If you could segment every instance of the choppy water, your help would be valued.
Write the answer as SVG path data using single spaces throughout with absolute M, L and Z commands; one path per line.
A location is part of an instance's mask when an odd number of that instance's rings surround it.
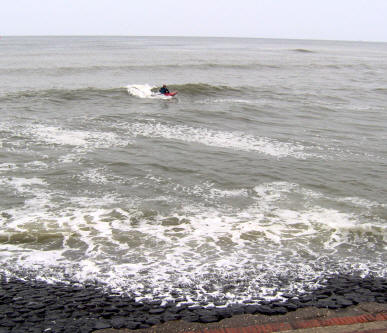
M 232 302 L 254 297 L 274 297 L 286 290 L 299 291 L 313 287 L 328 275 L 338 273 L 356 273 L 386 276 L 387 203 L 387 44 L 246 39 L 98 37 L 47 37 L 43 38 L 2 37 L 0 41 L 0 250 L 1 271 L 23 277 L 67 281 L 98 281 L 141 297 L 175 297 L 185 295 L 192 300 L 222 299 Z M 179 93 L 177 98 L 161 98 L 153 93 L 164 83 Z

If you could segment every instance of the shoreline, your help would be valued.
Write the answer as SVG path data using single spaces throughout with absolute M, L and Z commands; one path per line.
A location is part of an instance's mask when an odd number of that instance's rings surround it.
M 373 321 L 371 317 L 367 323 L 362 316 L 383 314 L 387 318 L 387 304 L 375 303 L 363 303 L 343 309 L 337 309 L 335 310 L 311 307 L 296 310 L 283 315 L 276 315 L 272 316 L 259 314 L 253 315 L 246 314 L 233 316 L 216 323 L 205 324 L 199 323 L 190 323 L 180 320 L 178 321 L 168 322 L 145 329 L 132 330 L 128 329 L 107 329 L 97 330 L 92 333 L 196 333 L 200 333 L 210 331 L 207 333 L 217 333 L 216 331 L 223 333 L 222 329 L 258 328 L 258 333 L 260 328 L 266 332 L 271 332 L 271 328 L 282 327 L 281 331 L 293 332 L 293 329 L 289 330 L 289 326 L 298 327 L 304 329 L 315 329 L 320 327 L 337 326 L 341 325 L 346 326 L 342 318 L 350 318 L 353 324 L 360 323 L 367 324 Z M 387 320 L 383 325 L 387 333 Z M 317 320 L 325 325 L 317 326 Z M 344 332 L 348 333 L 352 331 L 346 328 Z M 291 323 L 291 325 L 285 325 L 285 323 Z M 301 330 L 302 333 L 310 333 Z M 274 328 L 273 332 L 278 331 Z
M 168 302 L 164 305 L 160 299 L 138 302 L 128 296 L 106 291 L 99 285 L 72 286 L 65 284 L 50 284 L 39 281 L 25 281 L 13 278 L 6 278 L 0 275 L 0 333 L 15 332 L 79 332 L 83 333 L 94 332 L 113 332 L 176 333 L 209 328 L 246 326 L 283 320 L 300 316 L 305 319 L 331 315 L 340 315 L 347 311 L 364 312 L 368 303 L 376 311 L 387 311 L 387 279 L 373 276 L 364 277 L 343 275 L 333 276 L 327 280 L 326 285 L 311 292 L 300 295 L 286 295 L 286 300 L 261 301 L 253 303 L 235 304 L 223 307 L 206 307 L 182 301 L 180 303 Z

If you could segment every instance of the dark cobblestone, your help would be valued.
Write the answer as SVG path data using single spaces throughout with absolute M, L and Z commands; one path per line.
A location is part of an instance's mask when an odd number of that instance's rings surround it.
M 205 302 L 198 303 L 188 302 L 184 296 L 164 304 L 160 299 L 137 301 L 130 297 L 104 291 L 103 287 L 96 285 L 88 285 L 84 287 L 61 284 L 48 285 L 42 282 L 31 281 L 27 282 L 15 279 L 7 280 L 0 275 L 0 333 L 17 332 L 56 332 L 73 333 L 77 332 L 88 333 L 96 329 L 109 328 L 125 328 L 132 329 L 147 328 L 163 322 L 181 319 L 188 322 L 212 323 L 239 314 L 257 314 L 274 315 L 283 314 L 303 307 L 314 306 L 322 308 L 334 309 L 343 308 L 363 302 L 375 301 L 381 303 L 387 303 L 387 281 L 381 278 L 371 277 L 364 278 L 345 276 L 337 276 L 327 279 L 325 286 L 313 291 L 299 295 L 291 293 L 283 294 L 283 299 L 268 301 L 261 299 L 249 299 L 240 304 L 233 304 L 227 305 L 223 299 L 213 301 L 214 306 L 210 306 Z

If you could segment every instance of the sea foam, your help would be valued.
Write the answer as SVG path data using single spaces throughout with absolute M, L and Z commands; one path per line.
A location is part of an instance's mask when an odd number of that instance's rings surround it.
M 297 143 L 283 142 L 273 139 L 265 137 L 259 137 L 239 132 L 233 132 L 221 131 L 202 127 L 198 128 L 184 125 L 176 125 L 164 124 L 157 122 L 150 122 L 144 123 L 136 122 L 138 123 L 122 124 L 118 126 L 128 129 L 133 136 L 139 136 L 155 138 L 158 137 L 170 140 L 177 140 L 190 143 L 197 143 L 209 146 L 224 148 L 229 149 L 256 152 L 280 158 L 287 157 L 292 157 L 300 159 L 305 159 L 310 156 L 304 149 L 302 145 Z
M 148 84 L 132 84 L 134 85 L 129 85 L 126 87 L 129 94 L 135 97 L 141 98 L 156 99 L 170 99 L 173 97 L 171 96 L 166 96 L 157 92 L 154 92 L 155 86 L 152 86 Z
M 363 221 L 360 216 L 319 204 L 322 193 L 314 192 L 294 183 L 282 182 L 262 183 L 250 189 L 221 190 L 210 184 L 191 190 L 209 197 L 236 197 L 249 199 L 251 203 L 243 209 L 233 209 L 196 204 L 190 205 L 186 203 L 180 209 L 168 214 L 146 212 L 139 209 L 140 201 L 134 202 L 128 207 L 117 205 L 121 198 L 108 197 L 97 200 L 73 196 L 71 208 L 62 208 L 60 214 L 55 213 L 54 193 L 44 193 L 44 182 L 38 179 L 16 179 L 12 181 L 3 181 L 2 185 L 13 186 L 18 192 L 36 195 L 34 202 L 26 202 L 24 207 L 11 209 L 6 212 L 11 218 L 10 222 L 3 221 L 0 239 L 8 236 L 8 241 L 0 243 L 2 257 L 14 262 L 13 270 L 18 267 L 31 270 L 41 278 L 66 281 L 69 276 L 79 281 L 98 280 L 120 290 L 143 296 L 145 292 L 169 298 L 173 292 L 181 291 L 190 299 L 205 299 L 210 295 L 224 297 L 231 301 L 242 300 L 251 296 L 275 297 L 278 281 L 285 273 L 288 284 L 286 288 L 303 288 L 304 283 L 336 268 L 337 261 L 336 254 L 340 253 L 340 263 L 345 267 L 349 265 L 346 259 L 356 247 L 359 262 L 354 264 L 358 269 L 381 269 L 382 249 L 375 247 L 372 266 L 366 256 L 362 257 L 362 248 L 379 242 L 366 242 L 369 237 L 386 237 L 387 229 L 371 220 Z M 12 241 L 17 232 L 47 243 L 40 244 L 40 249 L 29 241 L 23 243 Z M 236 287 L 224 294 L 224 286 L 236 282 Z M 295 204 L 293 200 L 295 194 L 301 198 L 301 203 Z M 336 201 L 341 198 L 325 197 L 325 201 Z M 327 258 L 335 257 L 333 269 Z M 302 282 L 297 278 L 298 274 L 304 275 Z M 293 263 L 290 268 L 287 261 L 290 257 Z M 262 286 L 259 290 L 253 287 L 258 283 Z M 350 202 L 355 205 L 357 201 L 362 202 L 353 198 Z M 360 233 L 368 237 L 353 237 Z

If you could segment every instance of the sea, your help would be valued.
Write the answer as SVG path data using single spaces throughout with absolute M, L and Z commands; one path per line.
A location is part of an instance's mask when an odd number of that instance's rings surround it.
M 115 37 L 3 37 L 0 43 L 0 273 L 8 277 L 83 285 L 95 283 L 139 299 L 184 299 L 192 303 L 227 304 L 247 301 L 280 299 L 287 293 L 299 294 L 320 287 L 329 276 L 346 275 L 387 277 L 387 43 L 236 38 L 142 37 L 125 36 Z M 157 94 L 163 83 L 178 94 L 173 98 Z

